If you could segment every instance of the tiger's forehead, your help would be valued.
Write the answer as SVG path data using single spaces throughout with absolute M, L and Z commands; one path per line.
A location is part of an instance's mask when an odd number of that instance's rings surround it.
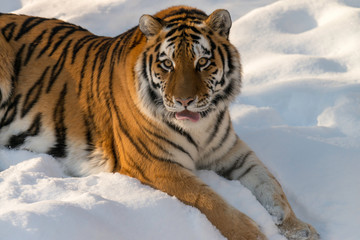
M 165 21 L 169 24 L 175 24 L 181 22 L 187 21 L 195 23 L 199 23 L 205 20 L 208 16 L 202 11 L 197 9 L 184 7 L 171 7 L 173 8 L 166 9 L 159 12 L 155 15 L 157 17 Z
M 171 28 L 167 27 L 165 29 L 165 36 L 160 48 L 160 54 L 165 54 L 171 58 L 175 58 L 180 55 L 195 58 L 206 56 L 210 56 L 211 51 L 209 41 L 205 35 L 202 30 L 205 26 L 204 22 L 196 23 L 191 22 L 186 22 L 182 21 L 181 23 L 172 26 Z

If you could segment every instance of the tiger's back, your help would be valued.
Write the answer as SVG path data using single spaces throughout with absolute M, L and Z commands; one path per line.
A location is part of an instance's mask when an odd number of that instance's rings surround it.
M 108 47 L 115 39 L 96 36 L 80 27 L 58 20 L 8 14 L 1 14 L 0 19 L 0 27 L 2 34 L 0 38 L 0 46 L 7 55 L 2 58 L 1 67 L 11 73 L 1 78 L 0 119 L 0 144 L 12 148 L 18 148 L 47 153 L 63 161 L 69 173 L 75 175 L 81 175 L 101 171 L 112 171 L 115 166 L 108 159 L 114 159 L 100 146 L 108 144 L 112 138 L 109 130 L 104 127 L 96 129 L 94 122 L 94 111 L 87 106 L 94 104 L 93 108 L 96 109 L 98 102 L 93 101 L 94 97 L 89 88 L 93 88 L 90 81 L 100 81 L 99 73 L 105 72 L 109 67 L 102 62 L 105 58 L 103 49 Z M 109 114 L 101 114 L 101 121 L 109 122 Z M 105 137 L 101 137 L 100 132 L 110 134 Z M 101 112 L 102 106 L 96 112 Z

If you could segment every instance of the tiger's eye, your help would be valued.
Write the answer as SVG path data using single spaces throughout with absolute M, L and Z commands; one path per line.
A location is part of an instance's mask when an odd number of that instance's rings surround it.
M 205 66 L 208 62 L 209 60 L 207 58 L 203 57 L 199 59 L 198 62 L 198 64 L 201 68 L 201 66 Z
M 172 64 L 171 60 L 167 59 L 163 62 L 163 63 L 165 67 L 170 68 L 172 67 Z

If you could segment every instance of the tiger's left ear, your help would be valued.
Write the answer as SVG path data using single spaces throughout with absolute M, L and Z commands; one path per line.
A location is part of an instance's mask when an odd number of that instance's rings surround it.
M 158 18 L 156 18 L 150 15 L 142 15 L 139 20 L 139 27 L 143 34 L 148 38 L 152 36 L 154 36 L 159 33 L 163 26 L 162 20 Z
M 231 19 L 230 14 L 227 10 L 223 9 L 217 9 L 206 19 L 205 23 L 213 30 L 217 32 L 221 35 L 227 38 L 229 37 L 229 34 L 232 23 Z

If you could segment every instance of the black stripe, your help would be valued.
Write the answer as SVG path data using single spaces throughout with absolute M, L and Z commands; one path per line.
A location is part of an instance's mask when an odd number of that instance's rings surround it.
M 87 43 L 92 40 L 99 37 L 95 36 L 96 35 L 88 35 L 86 36 L 85 36 L 81 38 L 74 44 L 72 58 L 72 62 L 70 63 L 74 64 L 76 56 L 77 56 L 78 51 L 80 51 L 86 43 Z
M 168 20 L 167 20 L 170 24 L 168 25 L 171 25 L 171 23 L 179 23 L 184 22 L 190 20 L 190 23 L 197 24 L 201 24 L 204 19 L 199 19 L 198 17 L 192 16 L 187 16 L 183 17 L 179 17 Z
M 221 139 L 218 145 L 211 150 L 212 152 L 216 152 L 217 150 L 221 148 L 226 141 L 229 136 L 231 128 L 231 119 L 229 119 L 228 124 L 228 126 L 223 137 Z
M 165 38 L 167 38 L 175 33 L 178 29 L 176 28 L 174 28 L 168 32 L 165 36 Z
M 153 103 L 157 106 L 159 107 L 163 105 L 162 100 L 162 99 L 163 98 L 159 97 L 158 96 L 154 90 L 152 88 L 148 87 L 147 90 L 148 95 L 150 99 L 152 102 Z
M 75 26 L 64 25 L 60 25 L 55 27 L 54 27 L 48 37 L 48 39 L 47 43 L 43 49 L 40 52 L 37 57 L 38 58 L 39 58 L 49 49 L 51 45 L 54 41 L 53 39 L 58 32 L 64 29 L 72 28 Z
M 224 92 L 223 90 L 225 96 L 232 96 L 234 92 L 234 81 L 235 81 L 237 80 L 234 80 L 230 81 L 230 82 L 224 90 Z
M 87 112 L 86 119 L 88 120 L 87 122 L 90 129 L 95 129 L 93 130 L 98 131 L 97 126 L 95 123 L 95 116 L 92 107 L 94 103 L 93 99 L 92 101 L 90 94 L 89 96 L 89 91 L 87 91 L 86 99 L 88 104 L 87 105 Z
M 15 60 L 14 63 L 14 73 L 11 78 L 11 89 L 14 89 L 16 84 L 17 84 L 19 78 L 19 74 L 21 70 L 22 62 L 22 54 L 25 48 L 25 44 L 23 44 L 20 49 L 16 54 Z M 8 96 L 7 100 L 1 104 L 0 109 L 4 109 L 5 108 L 13 105 L 13 102 L 10 100 L 13 93 L 13 91 L 11 91 L 10 96 Z M 19 100 L 17 98 L 21 96 L 19 95 L 17 96 L 16 96 L 14 101 L 15 101 Z M 0 128 L 2 127 L 0 121 Z M 2 121 L 5 119 L 4 117 Z M 7 112 L 9 110 L 8 108 Z
M 5 38 L 8 42 L 12 39 L 14 32 L 16 25 L 17 27 L 16 23 L 13 22 L 8 24 L 3 28 L 2 29 L 2 33 Z
M 190 134 L 178 127 L 172 123 L 167 121 L 164 121 L 167 125 L 169 127 L 173 130 L 175 131 L 186 138 L 188 142 L 195 146 L 196 149 L 198 149 L 198 145 L 196 143 L 190 135 Z
M 147 132 L 157 138 L 163 141 L 164 141 L 169 144 L 173 147 L 189 156 L 192 161 L 193 159 L 189 152 L 188 152 L 181 146 L 171 141 L 163 136 L 160 135 L 149 130 L 145 128 L 144 128 L 146 132 Z
M 63 36 L 59 37 L 59 40 L 55 43 L 53 48 L 51 52 L 50 51 L 49 56 L 52 56 L 54 53 L 65 40 L 67 38 L 74 33 L 80 30 L 76 29 L 70 29 L 70 30 L 66 32 Z
M 242 154 L 234 161 L 232 165 L 225 170 L 226 169 L 222 169 L 216 173 L 228 179 L 230 179 L 230 176 L 232 172 L 238 169 L 241 169 L 244 165 L 247 160 L 248 157 L 253 154 L 253 150 L 252 152 L 251 150 L 244 154 Z
M 65 83 L 62 90 L 60 94 L 53 113 L 53 120 L 55 124 L 55 131 L 56 143 L 47 153 L 55 157 L 64 158 L 67 156 L 66 147 L 66 140 L 67 128 L 65 124 L 65 99 L 67 92 L 67 84 Z
M 175 15 L 185 14 L 189 15 L 190 14 L 195 15 L 199 15 L 203 17 L 207 17 L 207 16 L 203 11 L 196 9 L 191 9 L 179 8 L 174 10 L 164 17 L 165 18 Z
M 30 17 L 26 19 L 22 25 L 20 30 L 15 38 L 15 41 L 19 40 L 22 36 L 38 25 L 46 20 L 47 19 L 35 17 Z
M 224 101 L 225 99 L 223 95 L 219 94 L 217 95 L 213 98 L 212 103 L 213 106 L 217 106 L 218 105 L 220 101 Z
M 109 41 L 102 46 L 100 50 L 99 48 L 99 53 L 101 50 L 100 58 L 99 56 L 100 60 L 98 70 L 97 80 L 96 89 L 97 97 L 100 97 L 100 80 L 102 72 L 105 66 L 105 62 L 106 62 L 108 58 L 107 57 L 113 42 L 113 39 L 109 39 Z
M 16 84 L 17 84 L 20 71 L 21 71 L 22 61 L 22 54 L 25 48 L 25 44 L 23 44 L 17 53 L 15 58 L 13 72 L 15 73 L 12 75 L 11 82 L 11 89 L 14 89 Z M 13 93 L 13 91 L 12 90 L 9 97 L 8 95 L 8 99 L 5 102 L 1 104 L 0 109 L 3 109 L 8 106 L 12 104 L 11 100 L 10 99 Z M 18 95 L 16 98 L 19 97 Z
M 14 64 L 14 75 L 12 79 L 12 81 L 13 87 L 14 87 L 18 80 L 18 76 L 20 72 L 22 64 L 22 54 L 25 48 L 25 44 L 23 44 L 18 52 L 17 52 Z
M 224 44 L 222 45 L 225 50 L 227 54 L 227 62 L 229 70 L 230 71 L 225 74 L 230 75 L 234 70 L 234 66 L 232 62 L 232 56 L 230 51 L 229 46 L 228 46 Z
M 128 42 L 131 37 L 136 29 L 136 27 L 133 28 L 124 33 L 119 36 L 122 40 L 122 44 L 123 44 L 118 53 L 118 62 L 120 61 L 120 57 L 124 56 L 122 55 L 128 53 L 129 50 L 128 46 Z M 125 50 L 127 50 L 126 52 L 122 52 Z
M 223 92 L 218 94 L 213 98 L 212 103 L 215 106 L 217 106 L 220 101 L 224 101 L 226 100 L 234 94 L 234 89 L 235 91 L 234 84 L 234 80 L 230 82 L 223 91 Z
M 153 59 L 153 55 L 151 54 L 150 54 L 148 63 L 149 75 L 151 82 L 152 87 L 155 89 L 157 89 L 161 87 L 159 83 L 156 84 L 153 79 L 152 70 Z
M 118 149 L 115 145 L 114 139 L 113 141 L 112 139 L 111 144 L 112 155 L 114 162 L 114 164 L 113 171 L 111 172 L 120 171 L 121 167 L 121 164 L 118 158 Z
M 216 58 L 215 57 L 214 51 L 216 51 L 216 45 L 210 36 L 206 35 L 207 39 L 210 43 L 211 49 L 210 48 L 211 56 L 212 58 Z
M 91 50 L 93 46 L 97 41 L 92 41 L 94 42 L 90 43 L 86 50 L 83 61 L 82 68 L 80 74 L 80 78 L 78 88 L 78 96 L 80 96 L 82 90 L 83 84 L 83 80 L 85 76 L 85 70 L 88 64 L 88 60 L 90 55 Z
M 93 142 L 91 133 L 94 131 L 96 135 L 97 130 L 98 131 L 97 127 L 95 123 L 95 117 L 91 107 L 93 106 L 93 101 L 90 101 L 89 96 L 89 94 L 86 95 L 87 105 L 87 112 L 85 116 L 86 122 L 87 136 L 87 140 L 89 144 L 89 147 L 92 148 L 92 146 Z M 91 136 L 91 140 L 90 138 Z
M 40 43 L 44 35 L 47 31 L 48 30 L 43 30 L 41 34 L 32 42 L 30 44 L 28 48 L 28 50 L 26 58 L 24 62 L 25 67 L 26 66 L 30 59 L 33 53 L 36 48 Z
M 147 54 L 148 53 L 144 52 L 142 58 L 143 56 L 142 61 L 142 66 L 141 70 L 142 68 L 141 74 L 142 72 L 142 76 L 146 81 L 148 84 L 149 82 L 149 81 L 147 73 Z
M 137 138 L 137 140 L 145 151 L 147 157 L 148 156 L 149 156 L 153 158 L 154 159 L 165 162 L 173 162 L 172 160 L 158 156 L 154 154 L 149 150 L 147 145 L 139 138 Z
M 222 111 L 221 111 L 217 117 L 217 120 L 213 129 L 213 131 L 209 136 L 206 142 L 206 145 L 210 144 L 216 135 L 219 129 L 220 125 L 221 125 L 224 118 L 225 113 L 226 111 L 224 110 Z
M 108 38 L 103 37 L 98 39 L 96 40 L 98 40 L 94 46 L 93 49 L 94 51 L 96 49 L 106 41 L 108 41 Z
M 38 81 L 35 82 L 26 95 L 23 106 L 21 114 L 22 119 L 26 114 L 27 114 L 36 103 L 39 99 L 44 83 L 44 79 L 50 67 L 46 67 Z
M 173 28 L 175 26 L 177 26 L 181 23 L 167 23 L 166 26 L 166 30 Z
M 94 55 L 92 67 L 90 81 L 90 89 L 91 90 L 87 91 L 88 98 L 89 100 L 93 98 L 94 96 L 94 79 L 95 69 L 98 61 L 101 61 L 99 60 L 99 56 L 103 51 L 105 45 L 105 48 L 108 44 L 108 40 L 110 39 L 105 39 L 105 38 L 100 40 L 101 42 L 101 44 L 97 44 L 96 47 L 98 47 L 96 54 Z
M 180 15 L 181 14 L 185 14 L 200 15 L 202 17 L 207 17 L 207 16 L 203 11 L 196 9 L 191 9 L 179 8 L 181 9 L 177 9 L 173 11 L 166 16 L 167 17 L 171 16 L 170 14 L 176 15 L 176 14 Z
M 190 29 L 194 32 L 198 34 L 202 34 L 198 29 L 193 26 L 190 26 Z
M 109 74 L 109 79 L 112 79 L 113 77 L 113 75 L 115 67 L 115 61 L 117 52 L 122 43 L 121 40 L 117 40 L 117 42 L 113 50 L 111 55 L 109 71 L 110 71 Z M 110 81 L 109 80 L 109 85 L 108 87 L 110 88 L 110 92 L 112 92 L 112 85 L 110 85 Z M 106 101 L 109 101 L 109 99 L 107 96 Z M 112 111 L 110 110 L 109 108 L 110 111 L 111 113 Z M 109 105 L 107 106 L 109 107 Z
M 242 175 L 237 178 L 240 179 L 242 178 L 250 172 L 253 168 L 257 166 L 258 165 L 254 164 L 249 167 L 248 168 Z
M 141 42 L 144 37 L 144 35 L 140 32 L 142 31 L 138 31 L 136 35 L 135 34 L 133 41 L 132 39 L 132 43 L 128 50 L 130 50 L 134 48 Z M 135 27 L 134 29 L 136 29 Z
M 70 40 L 64 48 L 62 53 L 59 58 L 57 62 L 53 67 L 51 71 L 49 82 L 46 91 L 46 93 L 49 93 L 53 85 L 57 79 L 64 67 L 66 59 L 70 44 L 71 44 L 72 40 Z
M 131 168 L 137 170 L 137 172 L 141 177 L 142 178 L 146 181 L 148 182 L 152 182 L 145 174 L 142 167 L 141 168 L 139 164 L 138 163 L 139 161 L 134 160 L 131 155 L 131 154 L 128 153 L 126 154 L 129 160 L 129 161 L 126 162 L 130 165 L 131 165 Z
M 203 51 L 203 53 L 210 55 L 211 53 L 212 52 L 208 50 L 208 49 L 201 45 L 201 47 Z M 213 59 L 213 56 L 212 57 Z M 215 65 L 214 64 L 214 66 L 215 66 Z
M 6 146 L 10 148 L 15 148 L 23 144 L 24 143 L 26 138 L 31 136 L 35 136 L 39 134 L 41 126 L 41 113 L 38 113 L 34 119 L 31 125 L 28 130 L 20 134 L 11 136 L 7 145 Z
M 157 44 L 154 50 L 156 52 L 158 52 L 160 48 L 161 44 L 160 42 L 159 44 Z
M 94 150 L 94 145 L 92 131 L 93 127 L 92 129 L 91 120 L 88 118 L 87 118 L 85 114 L 83 114 L 83 118 L 84 126 L 86 130 L 86 144 L 87 146 L 86 151 L 91 152 Z
M 186 25 L 187 24 L 183 24 L 178 27 L 177 28 L 178 31 L 181 31 L 185 29 L 190 29 L 190 26 Z
M 166 40 L 169 42 L 172 42 L 166 47 L 168 48 L 176 43 L 173 42 L 180 36 L 178 35 L 173 37 L 172 37 Z
M 224 55 L 220 47 L 219 45 L 217 49 L 218 49 L 218 52 L 220 56 L 223 67 L 223 70 L 225 70 L 225 60 Z
M 216 87 L 217 85 L 221 85 L 219 86 L 223 87 L 225 83 L 225 80 L 224 75 L 223 75 L 220 81 L 216 81 L 215 86 Z
M 121 122 L 120 112 L 115 104 L 114 106 L 116 110 L 117 116 L 117 121 L 118 119 L 120 129 L 119 129 L 126 137 L 130 142 L 133 147 L 134 145 L 134 147 L 138 154 L 140 154 L 143 158 L 144 160 L 149 158 L 147 156 L 140 147 L 134 140 L 130 135 L 126 128 L 125 128 Z
M 116 62 L 117 52 L 122 43 L 121 38 L 117 38 L 117 43 L 115 47 L 112 52 L 111 57 L 109 70 L 110 70 L 108 83 L 109 93 L 106 93 L 106 97 L 105 99 L 107 108 L 111 119 L 113 118 L 112 114 L 113 110 L 111 105 L 111 101 L 109 100 L 113 100 L 113 87 L 112 83 L 113 79 L 113 75 L 115 67 Z
M 3 127 L 8 125 L 14 121 L 15 117 L 16 117 L 19 100 L 21 96 L 21 94 L 18 94 L 14 99 L 9 105 L 7 108 L 7 109 L 0 122 L 0 129 Z
M 147 135 L 145 134 L 144 136 L 152 143 L 157 147 L 157 149 L 161 150 L 164 153 L 169 156 L 173 156 L 173 154 L 171 153 L 156 141 L 152 139 Z

